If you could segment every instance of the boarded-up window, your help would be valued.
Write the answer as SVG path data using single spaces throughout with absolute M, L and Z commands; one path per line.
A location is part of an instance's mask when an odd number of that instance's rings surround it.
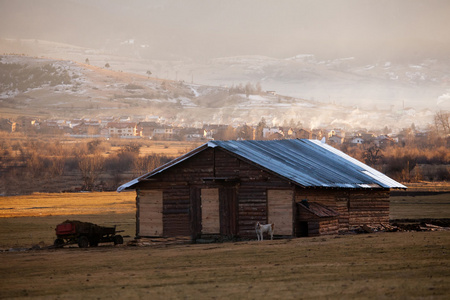
M 267 194 L 268 208 L 268 223 L 275 223 L 274 230 L 275 235 L 292 235 L 293 233 L 293 194 L 292 190 L 268 190 Z
M 201 189 L 202 226 L 202 234 L 216 234 L 220 233 L 220 224 L 219 201 L 219 191 L 216 187 L 215 189 Z
M 139 236 L 163 236 L 163 195 L 162 191 L 158 190 L 148 190 L 144 191 L 139 191 Z

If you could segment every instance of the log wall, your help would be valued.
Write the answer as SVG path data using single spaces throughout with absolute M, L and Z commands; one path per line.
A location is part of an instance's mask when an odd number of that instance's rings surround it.
M 308 221 L 308 236 L 312 237 L 313 236 L 336 234 L 338 233 L 338 227 L 339 229 L 338 220 L 335 218 L 325 218 L 323 219 L 319 219 Z
M 347 231 L 352 228 L 364 225 L 387 223 L 389 222 L 389 190 L 371 189 L 350 190 L 328 189 L 308 189 L 296 188 L 295 200 L 297 203 L 304 199 L 307 199 L 312 202 L 317 202 L 327 206 L 339 212 L 338 221 L 339 231 Z
M 377 225 L 383 223 L 389 223 L 389 191 L 380 191 L 374 190 L 367 192 L 361 190 L 359 191 L 354 191 L 350 194 L 349 223 L 350 228 L 365 225 Z

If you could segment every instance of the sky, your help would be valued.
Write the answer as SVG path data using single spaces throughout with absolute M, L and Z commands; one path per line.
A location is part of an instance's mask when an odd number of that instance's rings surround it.
M 444 0 L 260 0 L 134 0 L 130 1 L 116 0 L 0 0 L 0 38 L 16 38 L 39 39 L 61 42 L 91 48 L 104 48 L 128 40 L 133 40 L 136 44 L 148 46 L 149 56 L 156 58 L 172 57 L 196 59 L 242 55 L 262 55 L 279 58 L 284 58 L 306 53 L 325 58 L 354 56 L 370 59 L 412 59 L 420 57 L 450 58 L 450 1 Z

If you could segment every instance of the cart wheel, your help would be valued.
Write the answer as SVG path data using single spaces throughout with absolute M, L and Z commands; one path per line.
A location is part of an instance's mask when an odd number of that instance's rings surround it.
M 89 241 L 89 246 L 92 247 L 97 247 L 99 243 L 97 239 L 92 239 L 94 240 Z
M 54 246 L 57 248 L 62 248 L 64 245 L 64 240 L 61 238 L 57 238 L 54 242 Z
M 113 239 L 114 243 L 114 245 L 123 244 L 123 237 L 120 235 L 115 235 Z
M 78 246 L 81 248 L 87 248 L 89 245 L 89 241 L 87 237 L 85 236 L 80 236 L 78 240 Z

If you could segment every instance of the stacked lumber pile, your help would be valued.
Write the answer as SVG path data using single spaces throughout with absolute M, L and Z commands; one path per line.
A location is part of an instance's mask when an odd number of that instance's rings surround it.
M 444 227 L 431 224 L 430 224 L 424 223 L 426 224 L 421 224 L 420 228 L 422 232 L 423 231 L 450 231 L 450 227 Z
M 368 225 L 366 224 L 356 227 L 353 228 L 352 231 L 358 233 L 366 233 L 385 232 L 392 232 L 401 231 L 397 226 L 393 226 L 388 224 L 381 223 L 383 224 L 375 225 Z
M 365 224 L 358 227 L 353 228 L 352 232 L 359 233 L 364 233 L 387 232 L 395 232 L 399 231 L 403 232 L 408 231 L 450 231 L 450 227 L 439 226 L 427 223 L 422 223 L 418 224 L 397 224 L 393 225 L 387 224 L 379 224 L 378 226 L 370 225 Z

